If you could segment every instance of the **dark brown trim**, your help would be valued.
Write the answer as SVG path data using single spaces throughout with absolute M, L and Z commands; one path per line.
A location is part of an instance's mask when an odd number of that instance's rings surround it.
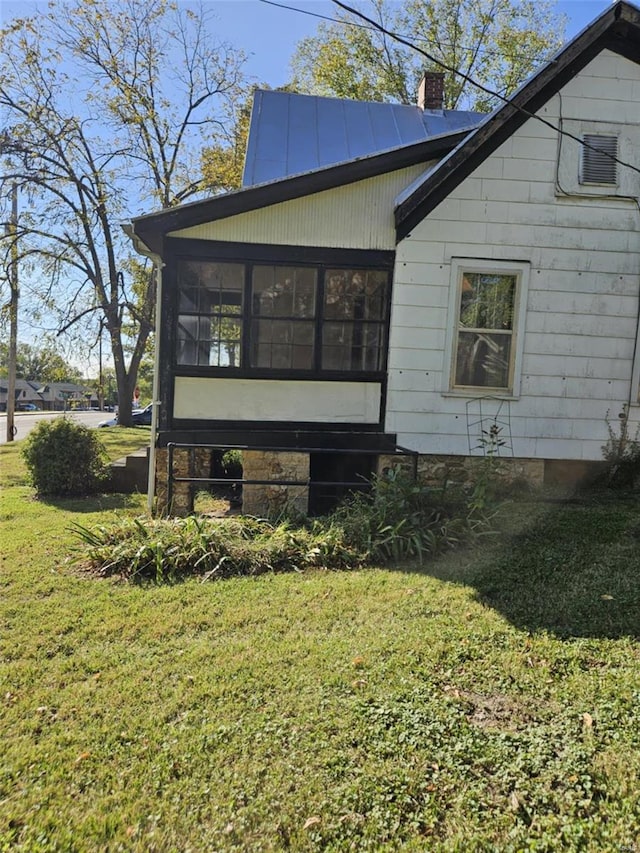
M 236 261 L 242 263 L 254 261 L 268 263 L 297 263 L 313 265 L 349 264 L 355 267 L 371 268 L 376 267 L 393 270 L 395 258 L 395 250 L 386 250 L 337 248 L 276 244 L 265 244 L 243 243 L 167 237 L 164 242 L 164 253 L 168 259 L 204 259 Z
M 244 189 L 132 219 L 133 231 L 151 251 L 161 255 L 163 239 L 168 232 L 203 224 L 352 183 L 431 160 L 440 158 L 452 150 L 471 132 L 472 127 L 464 130 L 438 136 L 416 143 L 300 175 Z
M 620 2 L 608 9 L 585 30 L 565 46 L 557 56 L 516 93 L 511 102 L 505 105 L 461 143 L 455 151 L 420 184 L 412 194 L 398 205 L 395 211 L 396 231 L 398 241 L 408 236 L 412 229 L 420 222 L 492 153 L 521 126 L 530 119 L 526 113 L 535 113 L 602 50 L 608 48 L 635 62 L 640 62 L 640 11 L 626 2 Z
M 393 451 L 397 445 L 397 434 L 386 433 L 362 425 L 352 428 L 347 428 L 343 425 L 323 425 L 319 428 L 317 424 L 306 426 L 302 423 L 298 425 L 258 424 L 253 428 L 246 423 L 232 424 L 224 424 L 220 427 L 206 422 L 206 426 L 198 428 L 179 428 L 160 432 L 157 437 L 156 447 L 165 447 L 170 443 L 205 445 L 212 444 L 245 445 L 252 448 L 273 447 L 328 449 L 351 449 L 383 453 Z

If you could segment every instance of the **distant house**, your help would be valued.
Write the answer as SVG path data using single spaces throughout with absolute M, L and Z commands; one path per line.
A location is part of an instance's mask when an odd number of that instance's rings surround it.
M 28 405 L 35 405 L 39 410 L 50 411 L 62 411 L 72 408 L 86 408 L 99 405 L 95 390 L 75 383 L 61 382 L 42 383 L 42 382 L 17 379 L 16 384 L 15 409 L 19 410 Z M 0 411 L 7 411 L 7 380 L 3 378 L 0 382 Z
M 98 398 L 95 390 L 76 383 L 66 382 L 49 382 L 36 385 L 41 402 L 40 408 L 47 410 L 54 410 L 61 411 L 74 408 L 87 408 L 98 405 Z
M 489 117 L 437 109 L 437 75 L 426 78 L 422 107 L 362 103 L 272 92 L 255 93 L 243 190 L 135 219 L 128 230 L 140 252 L 152 255 L 162 270 L 158 365 L 157 473 L 166 481 L 167 447 L 176 443 L 181 476 L 208 476 L 212 466 L 209 444 L 246 447 L 244 476 L 260 482 L 244 489 L 247 508 L 258 510 L 276 496 L 318 509 L 322 502 L 315 484 L 356 480 L 384 466 L 399 446 L 415 453 L 425 478 L 498 448 L 516 472 L 538 483 L 579 479 L 602 455 L 608 421 L 627 409 L 634 425 L 638 421 L 640 244 L 640 10 L 622 1 L 607 9 Z M 264 481 L 310 482 L 310 491 L 265 486 Z M 186 485 L 181 482 L 181 508 L 188 508 Z
M 36 384 L 22 379 L 17 379 L 15 387 L 15 404 L 16 410 L 23 406 L 34 405 L 42 409 L 42 401 L 36 389 Z M 0 379 L 0 411 L 7 411 L 7 406 L 8 384 L 6 379 Z

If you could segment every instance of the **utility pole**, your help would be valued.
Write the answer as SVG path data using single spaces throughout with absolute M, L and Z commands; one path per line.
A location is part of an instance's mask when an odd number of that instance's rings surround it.
M 9 276 L 10 292 L 10 330 L 8 360 L 8 381 L 6 419 L 6 438 L 7 442 L 13 441 L 16 433 L 16 428 L 14 424 L 15 414 L 17 348 L 19 284 L 18 283 L 18 246 L 17 242 L 18 222 L 18 184 L 14 182 L 12 186 L 12 207 L 11 218 L 6 230 L 7 236 L 11 239 L 10 254 L 11 259 Z

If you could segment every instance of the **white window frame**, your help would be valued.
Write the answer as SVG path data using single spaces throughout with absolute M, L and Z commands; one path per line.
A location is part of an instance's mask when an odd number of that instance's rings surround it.
M 525 261 L 505 261 L 471 258 L 453 258 L 451 262 L 450 277 L 450 292 L 442 394 L 449 396 L 472 398 L 486 396 L 514 399 L 518 397 L 520 392 L 526 309 L 530 272 L 530 263 Z M 455 367 L 457 352 L 459 316 L 462 282 L 465 273 L 508 275 L 516 276 L 516 289 L 513 316 L 512 340 L 510 354 L 509 385 L 506 389 L 487 386 L 455 386 Z

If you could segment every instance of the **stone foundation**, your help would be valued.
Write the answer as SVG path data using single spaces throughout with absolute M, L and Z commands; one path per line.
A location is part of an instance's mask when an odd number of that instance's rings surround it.
M 309 453 L 251 450 L 243 452 L 243 479 L 248 480 L 284 480 L 309 482 Z M 309 494 L 308 486 L 267 485 L 244 485 L 242 511 L 248 515 L 273 516 L 288 511 L 303 514 L 307 514 Z
M 156 512 L 160 515 L 185 516 L 193 512 L 195 493 L 197 489 L 197 484 L 183 482 L 173 483 L 171 507 L 168 500 L 168 460 L 169 454 L 167 448 L 157 448 L 156 453 Z M 196 448 L 190 449 L 178 448 L 173 451 L 173 477 L 197 477 L 208 478 L 210 474 L 212 458 L 212 451 L 207 448 Z
M 474 482 L 487 465 L 491 466 L 492 474 L 508 487 L 522 483 L 535 488 L 545 486 L 571 488 L 589 481 L 601 470 L 603 463 L 565 460 L 542 460 L 526 458 L 438 455 L 420 455 L 417 460 L 418 482 L 436 488 L 449 484 L 464 486 Z M 309 502 L 310 457 L 308 453 L 288 451 L 245 450 L 243 454 L 243 476 L 244 480 L 287 481 L 301 481 L 304 485 L 296 486 L 271 483 L 243 486 L 242 513 L 260 516 L 276 516 L 284 512 L 307 514 Z M 172 505 L 168 507 L 168 449 L 159 447 L 156 452 L 156 511 L 162 515 L 184 516 L 192 512 L 197 483 L 173 483 Z M 213 450 L 198 447 L 191 449 L 174 449 L 174 476 L 209 478 L 211 470 Z M 415 457 L 385 454 L 378 456 L 376 474 L 381 477 L 390 469 L 405 471 L 408 476 L 413 476 Z
M 496 477 L 507 485 L 524 482 L 532 486 L 543 486 L 545 474 L 545 461 L 525 458 L 495 457 L 490 461 L 488 457 L 471 457 L 447 455 L 419 455 L 417 465 L 417 474 L 418 482 L 431 487 L 441 487 L 448 483 L 464 486 L 477 478 L 479 470 L 489 463 Z M 379 457 L 377 472 L 379 476 L 389 469 L 403 470 L 411 477 L 415 466 L 413 457 L 385 455 Z

